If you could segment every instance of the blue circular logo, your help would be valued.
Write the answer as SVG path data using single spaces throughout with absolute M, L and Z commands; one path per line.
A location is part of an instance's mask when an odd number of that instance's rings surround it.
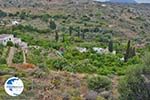
M 23 92 L 24 86 L 22 80 L 17 77 L 12 77 L 8 79 L 5 83 L 4 87 L 7 94 L 11 96 L 18 96 Z

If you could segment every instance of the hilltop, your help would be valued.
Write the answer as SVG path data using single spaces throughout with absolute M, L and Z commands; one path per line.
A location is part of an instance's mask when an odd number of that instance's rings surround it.
M 138 3 L 134 0 L 109 0 L 109 2 L 116 3 Z

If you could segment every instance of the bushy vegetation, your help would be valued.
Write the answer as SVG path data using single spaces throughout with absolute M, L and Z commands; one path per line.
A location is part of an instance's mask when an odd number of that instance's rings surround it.
M 111 77 L 107 76 L 116 75 L 119 77 L 122 76 L 123 78 L 120 83 L 119 91 L 121 96 L 120 97 L 121 100 L 149 100 L 149 83 L 144 79 L 148 79 L 150 70 L 149 66 L 150 64 L 149 60 L 150 58 L 144 57 L 144 61 L 142 64 L 141 57 L 146 49 L 150 49 L 149 43 L 149 39 L 146 30 L 150 30 L 148 24 L 142 14 L 138 17 L 133 16 L 126 20 L 122 20 L 125 18 L 119 18 L 120 12 L 123 13 L 132 15 L 132 11 L 126 12 L 126 7 L 119 10 L 114 14 L 112 14 L 116 6 L 111 7 L 114 9 L 109 10 L 104 7 L 99 8 L 98 6 L 93 10 L 94 6 L 89 8 L 85 11 L 79 11 L 83 9 L 79 7 L 79 9 L 72 13 L 71 7 L 68 7 L 68 9 L 61 12 L 57 13 L 57 10 L 49 14 L 45 12 L 40 15 L 40 11 L 36 14 L 32 14 L 32 11 L 27 12 L 26 10 L 8 14 L 0 10 L 0 18 L 3 18 L 7 16 L 6 20 L 10 18 L 8 21 L 2 20 L 2 28 L 0 25 L 0 34 L 8 33 L 12 34 L 16 37 L 20 38 L 29 45 L 28 51 L 26 55 L 27 63 L 31 64 L 36 65 L 38 71 L 32 72 L 29 76 L 38 79 L 44 79 L 46 80 L 49 76 L 49 70 L 62 71 L 66 71 L 74 73 L 82 73 L 85 75 L 93 76 L 87 78 L 87 82 L 89 90 L 94 90 L 89 97 L 95 96 L 95 92 L 99 93 L 102 91 L 109 91 L 111 89 L 112 83 Z M 14 46 L 11 42 L 8 42 L 7 46 L 0 45 L 0 70 L 4 71 L 9 72 L 10 68 L 6 64 L 6 58 L 8 57 L 8 53 L 9 47 Z M 76 87 L 80 86 L 80 82 L 76 82 L 77 86 L 74 86 L 75 89 L 69 90 L 69 95 L 63 91 L 64 95 L 62 97 L 67 100 L 67 99 L 72 97 L 75 100 L 80 100 L 82 97 L 79 96 L 80 90 L 75 88 Z M 23 56 L 22 51 L 17 51 L 14 56 L 13 63 L 19 64 L 17 63 L 23 64 Z M 48 79 L 52 81 L 51 88 L 60 89 L 60 84 L 63 83 L 58 75 L 56 78 Z M 102 48 L 109 51 L 105 53 L 99 53 L 93 50 L 93 47 Z M 15 25 L 11 27 L 11 20 L 16 18 L 20 19 L 20 25 Z M 28 74 L 19 71 L 16 74 L 14 70 L 10 70 L 20 77 L 26 77 Z M 81 52 L 76 48 L 86 48 L 87 52 Z M 130 40 L 125 36 L 127 32 L 135 32 L 132 34 L 129 34 Z M 74 84 L 68 82 L 72 79 L 67 78 L 66 84 Z M 36 27 L 34 26 L 42 24 L 45 29 L 40 28 L 40 26 Z M 144 44 L 146 46 L 141 48 L 135 45 L 143 45 Z M 59 9 L 63 11 L 63 7 Z M 33 19 L 36 23 L 32 23 Z M 117 20 L 117 24 L 113 23 Z M 23 95 L 23 99 L 27 94 Z M 138 32 L 140 34 L 133 34 Z M 137 35 L 136 37 L 132 36 L 133 35 Z M 135 23 L 136 20 L 139 23 Z M 139 27 L 134 25 L 140 25 Z M 9 25 L 10 27 L 4 27 Z M 78 78 L 74 79 L 78 81 Z M 101 95 L 98 100 L 101 99 Z M 117 9 L 119 8 L 117 5 Z M 16 49 L 20 49 L 19 47 Z M 130 69 L 129 71 L 126 69 Z M 44 27 L 43 22 L 45 25 Z M 68 74 L 64 75 L 67 76 Z M 0 90 L 1 93 L 1 87 Z
M 8 41 L 7 44 L 7 46 L 12 47 L 14 44 L 10 41 Z
M 23 55 L 22 51 L 18 51 L 20 52 L 16 52 L 13 59 L 13 63 L 23 63 Z
M 7 63 L 5 58 L 0 58 L 0 64 L 6 64 Z
M 92 50 L 85 53 L 81 53 L 78 51 L 74 49 L 71 50 L 71 52 L 69 48 L 64 54 L 64 58 L 61 59 L 65 59 L 67 63 L 66 64 L 63 69 L 70 71 L 84 73 L 94 73 L 106 75 L 109 74 L 124 74 L 124 69 L 127 68 L 128 65 L 136 64 L 140 63 L 140 58 L 139 60 L 138 56 L 135 57 L 129 60 L 129 62 L 125 63 L 120 60 L 121 56 L 117 54 L 118 55 L 114 55 L 110 53 L 111 54 L 99 54 L 92 51 Z M 60 63 L 59 61 L 58 63 Z
M 58 20 L 62 22 L 62 19 L 72 19 L 76 20 L 71 16 L 67 15 L 57 15 L 59 14 L 53 15 L 46 14 L 42 15 L 33 15 L 29 13 L 23 12 L 17 12 L 19 13 L 13 16 L 17 16 L 34 19 L 39 18 L 42 20 L 48 20 L 47 23 L 49 27 L 47 30 L 41 30 L 30 25 L 20 25 L 13 27 L 13 29 L 9 32 L 8 31 L 8 30 L 3 29 L 2 32 L 13 33 L 15 36 L 21 38 L 21 40 L 26 42 L 30 45 L 38 46 L 42 48 L 38 49 L 30 49 L 27 55 L 27 62 L 30 63 L 34 64 L 38 66 L 41 65 L 48 66 L 48 68 L 58 70 L 66 70 L 71 72 L 88 73 L 95 73 L 103 75 L 114 74 L 122 75 L 125 73 L 125 69 L 129 66 L 131 65 L 140 63 L 140 56 L 138 55 L 135 56 L 135 48 L 132 48 L 132 43 L 130 43 L 130 47 L 126 45 L 127 41 L 121 41 L 121 42 L 118 40 L 120 37 L 115 36 L 113 31 L 109 29 L 101 29 L 101 28 L 97 26 L 96 22 L 92 21 L 90 17 L 86 15 L 80 16 L 79 19 L 75 19 L 77 20 L 82 20 L 80 21 L 82 22 L 75 25 L 65 24 L 60 23 L 57 27 Z M 101 54 L 97 53 L 92 50 L 93 47 L 97 47 L 106 48 L 111 52 L 107 54 Z M 84 53 L 80 53 L 79 51 L 75 49 L 77 47 L 83 47 L 88 49 L 88 51 Z M 18 55 L 18 57 L 15 57 L 13 61 L 16 62 L 17 59 L 20 64 L 22 57 Z M 53 50 L 53 54 L 56 58 L 54 59 L 47 55 L 52 54 L 49 50 L 49 48 Z M 123 57 L 129 60 L 125 62 L 124 62 L 119 59 L 123 58 Z M 60 51 L 60 48 L 64 48 L 64 52 Z M 117 54 L 112 54 L 113 50 L 115 50 Z M 59 51 L 62 55 L 62 57 L 61 58 L 59 54 L 57 54 Z M 87 22 L 87 20 L 91 23 L 85 23 L 83 22 Z M 107 24 L 107 22 L 103 20 L 104 23 Z M 45 56 L 43 56 L 43 51 L 45 54 Z M 88 24 L 92 24 L 89 27 Z M 132 56 L 130 55 L 131 53 L 132 51 Z M 3 63 L 5 62 L 2 59 Z M 84 24 L 84 28 L 83 26 L 82 24 Z M 25 20 L 27 19 L 22 18 Z M 74 21 L 71 22 L 74 23 Z M 64 27 L 59 27 L 62 26 Z
M 6 64 L 7 63 L 6 58 L 7 58 L 8 50 L 9 50 L 8 47 L 4 48 L 4 46 L 0 44 L 0 64 Z
M 149 58 L 150 60 L 150 55 L 148 52 L 143 58 L 143 64 L 141 64 L 137 66 L 131 66 L 131 67 L 127 73 L 126 73 L 125 77 L 121 80 L 119 89 L 120 95 L 120 100 L 149 100 L 150 96 L 150 89 L 149 85 L 150 85 L 149 81 L 150 69 L 150 63 Z
M 108 77 L 104 76 L 91 76 L 93 77 L 89 77 L 88 80 L 88 85 L 90 89 L 95 91 L 99 93 L 102 91 L 105 91 L 111 89 L 111 81 Z

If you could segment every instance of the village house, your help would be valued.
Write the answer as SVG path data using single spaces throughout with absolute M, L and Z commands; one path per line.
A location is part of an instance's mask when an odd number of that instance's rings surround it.
M 23 49 L 27 49 L 28 48 L 27 43 L 26 43 L 20 40 L 22 39 L 18 38 L 17 38 L 10 34 L 1 34 L 0 37 L 0 44 L 4 45 L 5 46 L 6 46 L 8 41 L 10 41 L 14 44 L 18 45 L 19 47 Z
M 106 4 L 103 4 L 100 6 L 105 7 L 106 7 Z
M 107 47 L 106 49 L 97 47 L 93 47 L 93 51 L 95 51 L 97 53 L 102 54 L 106 54 L 110 53 Z M 113 51 L 112 54 L 116 55 L 116 51 Z
M 93 51 L 95 51 L 97 53 L 104 54 L 109 53 L 109 51 L 107 47 L 106 49 L 97 47 L 93 47 Z
M 9 34 L 3 34 L 1 35 L 0 36 L 0 43 L 5 46 L 6 46 L 8 41 L 10 41 L 14 42 L 13 38 L 14 40 L 14 36 Z
M 16 21 L 12 21 L 12 25 L 19 25 L 20 23 L 19 22 L 15 20 Z
M 76 47 L 77 50 L 81 53 L 87 52 L 87 49 L 85 48 L 80 47 Z
M 16 38 L 14 37 L 13 41 L 16 42 L 14 43 L 19 45 L 21 43 L 21 39 L 20 38 Z

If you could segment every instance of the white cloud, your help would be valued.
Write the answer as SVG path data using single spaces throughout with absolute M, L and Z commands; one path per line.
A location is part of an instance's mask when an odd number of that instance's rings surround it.
M 150 0 L 135 0 L 139 3 L 150 3 Z

